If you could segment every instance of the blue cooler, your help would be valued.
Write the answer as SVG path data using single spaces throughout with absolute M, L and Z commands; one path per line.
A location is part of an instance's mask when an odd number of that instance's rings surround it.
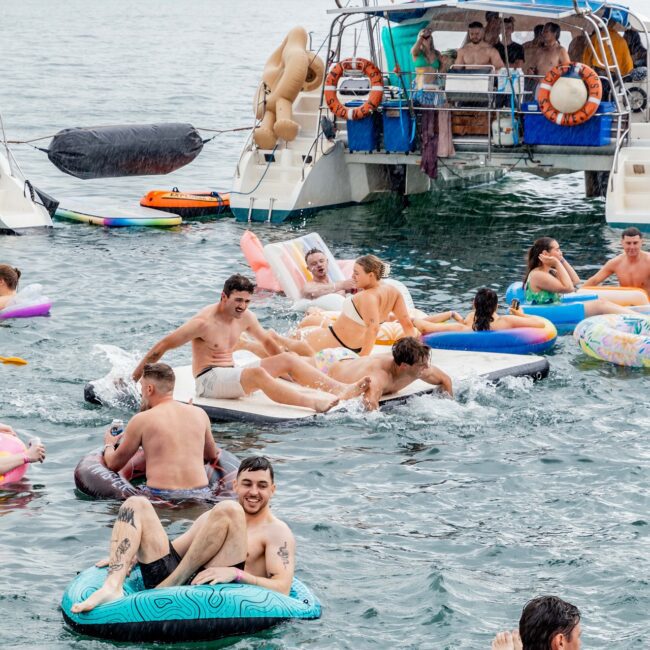
M 541 113 L 536 102 L 522 103 L 522 110 L 524 114 L 524 143 L 532 144 L 578 146 L 604 146 L 610 143 L 611 137 L 612 115 L 601 114 L 615 112 L 615 104 L 611 102 L 601 102 L 595 114 L 586 122 L 577 126 L 562 126 L 554 124 Z
M 405 153 L 413 150 L 415 144 L 414 119 L 410 114 L 408 102 L 397 100 L 390 100 L 382 104 L 382 108 L 384 139 L 384 149 L 388 152 Z
M 374 115 L 370 115 L 360 120 L 347 120 L 347 125 L 348 145 L 350 152 L 356 151 L 371 152 L 378 149 L 378 141 Z M 346 108 L 357 108 L 365 102 L 358 100 L 353 100 L 345 104 Z

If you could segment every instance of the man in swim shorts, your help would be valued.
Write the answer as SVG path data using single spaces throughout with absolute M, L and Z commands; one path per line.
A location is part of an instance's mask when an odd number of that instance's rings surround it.
M 312 275 L 312 281 L 305 284 L 302 290 L 303 297 L 309 299 L 314 299 L 324 295 L 335 293 L 343 295 L 347 292 L 351 292 L 355 285 L 352 279 L 335 282 L 330 282 L 328 275 L 328 270 L 329 262 L 327 257 L 323 252 L 316 248 L 311 248 L 305 255 L 305 261 L 308 269 Z
M 107 429 L 104 438 L 104 462 L 109 469 L 118 472 L 125 467 L 142 446 L 146 463 L 147 490 L 161 498 L 172 497 L 174 492 L 182 491 L 186 498 L 211 495 L 204 463 L 216 460 L 218 453 L 212 434 L 209 418 L 203 410 L 195 406 L 174 401 L 173 396 L 175 377 L 171 367 L 163 363 L 144 365 L 141 380 L 141 412 L 131 418 L 122 434 L 115 436 Z
M 137 382 L 145 364 L 157 362 L 165 352 L 191 342 L 192 346 L 192 364 L 197 396 L 220 399 L 237 399 L 260 389 L 274 402 L 309 408 L 319 412 L 327 411 L 341 400 L 359 396 L 368 389 L 369 380 L 366 376 L 353 384 L 344 384 L 325 375 L 296 354 L 284 352 L 273 337 L 261 327 L 255 315 L 248 309 L 255 286 L 247 277 L 237 274 L 226 279 L 219 303 L 207 306 L 187 322 L 154 345 L 134 371 L 133 377 Z M 235 366 L 232 354 L 244 332 L 261 343 L 270 356 L 242 366 Z M 277 378 L 288 376 L 297 384 L 324 391 L 326 394 L 301 391 L 290 383 Z
M 379 406 L 379 399 L 383 395 L 397 392 L 417 379 L 421 379 L 433 385 L 439 385 L 448 395 L 453 395 L 451 378 L 444 372 L 430 363 L 430 348 L 413 337 L 405 337 L 396 342 L 392 347 L 392 354 L 373 355 L 354 359 L 343 359 L 332 364 L 329 370 L 329 375 L 341 381 L 352 381 L 359 376 L 369 376 L 371 380 L 370 387 L 364 397 L 364 404 L 368 410 L 376 410 Z
M 650 295 L 650 253 L 643 251 L 643 235 L 636 227 L 630 227 L 623 231 L 621 239 L 623 253 L 605 263 L 601 269 L 584 283 L 583 287 L 596 286 L 612 275 L 616 276 L 620 286 L 637 287 L 643 289 Z
M 102 587 L 85 600 L 72 606 L 74 613 L 89 611 L 101 604 L 117 600 L 123 596 L 123 584 L 132 567 L 138 562 L 146 589 L 169 587 L 188 584 L 195 585 L 237 582 L 255 585 L 288 595 L 293 578 L 295 561 L 295 540 L 288 525 L 275 517 L 270 508 L 270 500 L 275 491 L 273 467 L 266 457 L 247 457 L 240 465 L 234 487 L 238 502 L 229 500 L 221 502 L 199 517 L 186 532 L 171 542 L 150 502 L 144 497 L 129 497 L 120 508 L 112 531 L 109 559 L 98 562 L 96 566 L 108 566 L 107 576 Z

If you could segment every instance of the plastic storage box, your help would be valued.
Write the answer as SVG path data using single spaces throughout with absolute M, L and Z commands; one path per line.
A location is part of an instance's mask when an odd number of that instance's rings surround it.
M 577 126 L 560 126 L 553 123 L 542 115 L 536 102 L 522 103 L 522 110 L 524 114 L 524 143 L 529 144 L 560 145 L 573 146 L 603 146 L 609 144 L 611 139 L 612 115 L 603 115 L 603 113 L 610 113 L 615 111 L 615 103 L 602 101 L 596 112 L 587 122 Z
M 378 149 L 378 141 L 376 124 L 374 115 L 370 115 L 360 120 L 347 120 L 348 147 L 351 152 L 355 151 L 368 152 L 374 151 Z M 346 102 L 345 106 L 349 108 L 355 108 L 360 106 L 365 102 L 358 100 Z
M 398 153 L 405 153 L 413 150 L 415 143 L 415 117 L 410 115 L 408 101 L 392 100 L 382 103 L 382 109 L 384 140 L 384 148 L 387 152 Z

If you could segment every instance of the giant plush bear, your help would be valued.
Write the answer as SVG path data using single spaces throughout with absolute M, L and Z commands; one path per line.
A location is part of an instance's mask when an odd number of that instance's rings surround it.
M 262 149 L 272 149 L 279 138 L 289 141 L 295 140 L 299 130 L 299 124 L 293 120 L 292 106 L 300 90 L 314 90 L 321 85 L 324 73 L 324 64 L 320 58 L 307 50 L 308 35 L 303 27 L 295 27 L 286 36 L 279 48 L 275 50 L 269 58 L 264 68 L 261 85 L 255 98 L 256 117 L 262 122 L 254 129 L 254 142 Z

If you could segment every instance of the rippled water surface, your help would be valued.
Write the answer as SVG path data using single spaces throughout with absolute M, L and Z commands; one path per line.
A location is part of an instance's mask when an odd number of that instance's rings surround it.
M 562 337 L 551 356 L 551 375 L 538 385 L 519 378 L 496 385 L 465 385 L 456 402 L 422 396 L 387 413 L 342 413 L 297 426 L 214 425 L 216 441 L 238 454 L 265 453 L 276 462 L 278 487 L 273 510 L 293 528 L 298 542 L 298 574 L 323 601 L 322 620 L 284 625 L 263 635 L 233 642 L 239 648 L 375 648 L 486 648 L 495 631 L 516 624 L 523 603 L 535 594 L 558 593 L 583 610 L 585 648 L 647 648 L 650 644 L 650 545 L 648 525 L 650 386 L 648 374 L 604 365 L 583 357 L 570 337 Z M 216 299 L 225 276 L 246 269 L 238 243 L 245 226 L 226 219 L 171 230 L 111 230 L 59 222 L 51 233 L 0 238 L 0 260 L 22 268 L 25 283 L 41 282 L 54 302 L 52 317 L 0 323 L 0 354 L 28 358 L 27 367 L 0 366 L 0 419 L 24 434 L 39 434 L 48 446 L 48 459 L 12 491 L 0 491 L 0 640 L 7 646 L 103 648 L 112 644 L 78 637 L 64 627 L 58 606 L 62 592 L 75 573 L 103 555 L 117 504 L 81 500 L 75 495 L 72 471 L 79 458 L 99 443 L 103 426 L 114 417 L 129 418 L 127 409 L 100 409 L 83 403 L 83 383 L 107 373 L 111 365 L 97 345 L 115 345 L 136 356 L 202 306 Z M 200 127 L 223 129 L 249 125 L 251 98 L 265 60 L 289 26 L 301 21 L 320 43 L 326 31 L 328 2 L 220 2 L 144 0 L 138 3 L 26 0 L 0 6 L 3 42 L 1 109 L 9 139 L 39 137 L 73 125 L 186 120 Z M 542 181 L 515 174 L 496 184 L 413 201 L 406 210 L 395 200 L 319 214 L 308 221 L 254 229 L 265 242 L 317 230 L 341 259 L 372 251 L 393 262 L 394 275 L 408 284 L 419 307 L 429 310 L 452 308 L 466 312 L 475 289 L 486 284 L 501 292 L 523 271 L 523 253 L 533 238 L 546 233 L 558 238 L 580 274 L 586 275 L 617 250 L 618 234 L 605 227 L 602 201 L 584 199 L 580 175 Z M 228 189 L 242 140 L 241 134 L 226 134 L 209 144 L 195 163 L 167 177 L 81 181 L 62 175 L 36 150 L 18 146 L 15 153 L 30 178 L 55 196 L 98 195 L 135 201 L 147 188 L 176 186 Z M 283 330 L 294 320 L 282 298 L 259 294 L 253 304 L 263 323 Z M 159 511 L 172 536 L 182 531 L 198 510 Z M 167 355 L 173 364 L 189 362 L 188 348 Z

